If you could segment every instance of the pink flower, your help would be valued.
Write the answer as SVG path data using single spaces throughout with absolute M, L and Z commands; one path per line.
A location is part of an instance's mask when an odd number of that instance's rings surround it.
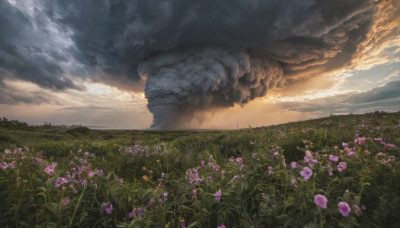
M 277 152 L 276 151 L 273 155 L 275 156 L 273 157 L 276 157 L 280 154 Z
M 347 163 L 345 162 L 340 162 L 338 166 L 337 164 L 337 169 L 340 173 L 341 172 L 345 169 L 347 168 Z
M 70 203 L 70 199 L 68 198 L 67 197 L 64 201 L 64 205 L 68 205 Z
M 217 228 L 225 228 L 225 225 L 219 225 L 221 226 L 217 226 Z
M 91 178 L 95 175 L 95 173 L 91 171 L 88 173 L 88 177 Z
M 342 143 L 342 145 L 344 148 L 348 147 L 348 144 L 346 143 Z
M 365 137 L 361 137 L 363 138 L 359 138 L 358 143 L 360 145 L 364 144 L 365 142 Z
M 12 162 L 8 165 L 13 169 L 17 168 L 17 165 L 15 161 Z
M 237 163 L 242 164 L 243 162 L 243 158 L 237 157 L 239 158 L 236 158 Z
M 347 203 L 342 201 L 343 202 L 339 202 L 338 207 L 338 211 L 343 215 L 341 216 L 347 217 L 349 214 L 351 210 L 351 209 Z
M 302 171 L 300 171 L 301 176 L 303 176 L 305 180 L 308 180 L 311 176 L 313 174 L 312 170 L 307 167 L 304 167 Z
M 104 210 L 107 214 L 111 214 L 113 209 L 113 206 L 109 201 L 102 204 L 103 211 Z
M 292 177 L 291 182 L 292 184 L 296 184 L 297 182 L 297 180 L 293 178 Z
M 294 161 L 292 161 L 291 164 L 291 168 L 294 169 L 297 167 L 297 163 Z
M 337 162 L 339 159 L 339 157 L 334 155 L 329 155 L 329 160 L 333 162 Z
M 352 207 L 354 213 L 358 216 L 360 216 L 362 212 L 359 206 L 354 204 Z
M 218 204 L 220 202 L 220 198 L 222 194 L 221 190 L 220 190 L 213 194 L 215 196 L 215 200 Z
M 54 173 L 54 169 L 50 167 L 46 167 L 44 171 L 48 174 L 53 174 Z
M 318 194 L 314 196 L 314 201 L 316 205 L 324 209 L 328 208 L 327 207 L 327 201 L 328 201 L 326 197 L 320 194 Z

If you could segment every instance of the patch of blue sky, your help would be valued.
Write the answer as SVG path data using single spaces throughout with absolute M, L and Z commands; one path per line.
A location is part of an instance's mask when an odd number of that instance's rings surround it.
M 394 63 L 377 65 L 372 68 L 367 70 L 349 72 L 353 75 L 346 79 L 341 89 L 339 89 L 343 91 L 350 90 L 367 90 L 375 88 L 379 86 L 382 86 L 392 81 L 396 81 L 400 80 L 400 62 L 396 62 Z

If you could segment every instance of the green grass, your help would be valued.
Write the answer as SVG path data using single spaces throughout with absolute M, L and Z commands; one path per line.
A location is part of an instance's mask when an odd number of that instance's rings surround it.
M 273 126 L 238 130 L 214 131 L 145 131 L 123 130 L 92 130 L 84 127 L 46 126 L 30 126 L 16 121 L 0 120 L 0 158 L 0 222 L 0 227 L 214 227 L 221 225 L 228 227 L 400 227 L 400 148 L 400 113 L 388 113 L 377 112 L 361 115 L 337 116 Z M 315 194 L 323 194 L 328 200 L 327 209 L 321 208 L 314 203 Z M 352 208 L 349 216 L 343 216 L 338 210 L 338 202 L 345 202 Z M 306 181 L 300 173 L 304 167 L 309 167 L 313 173 Z M 345 162 L 348 166 L 340 173 L 337 168 L 339 162 Z M 104 207 L 109 202 L 114 206 L 109 215 Z M 331 161 L 328 155 L 339 156 L 338 162 Z M 221 197 L 218 203 L 215 194 L 221 190 Z M 297 168 L 291 168 L 291 161 L 297 162 Z M 313 165 L 305 161 L 316 159 Z M 345 149 L 342 143 L 349 143 Z M 353 140 L 361 138 L 360 143 Z

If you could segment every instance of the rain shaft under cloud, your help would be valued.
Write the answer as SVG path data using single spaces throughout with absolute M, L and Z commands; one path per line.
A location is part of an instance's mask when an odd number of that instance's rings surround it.
M 53 90 L 80 89 L 73 81 L 79 78 L 87 78 L 93 81 L 105 83 L 125 90 L 144 91 L 148 102 L 148 107 L 154 116 L 152 128 L 185 128 L 194 114 L 206 110 L 229 107 L 237 104 L 242 105 L 258 97 L 264 96 L 269 89 L 294 83 L 344 66 L 351 61 L 360 43 L 365 40 L 374 18 L 379 1 L 349 0 L 326 1 L 320 0 L 299 1 L 293 0 L 205 0 L 201 1 L 181 0 L 94 1 L 84 0 L 75 1 L 51 0 L 28 1 L 24 4 L 17 0 L 14 5 L 5 1 L 0 2 L 0 13 L 8 18 L 20 18 L 14 26 L 9 19 L 1 22 L 0 33 L 0 71 L 8 73 L 0 78 L 28 80 Z M 62 44 L 59 49 L 47 44 Z M 69 68 L 75 64 L 79 66 L 76 71 Z M 55 34 L 63 34 L 55 38 Z

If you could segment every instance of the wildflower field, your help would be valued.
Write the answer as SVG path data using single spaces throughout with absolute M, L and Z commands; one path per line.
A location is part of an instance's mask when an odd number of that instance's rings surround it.
M 46 126 L 34 127 L 15 121 L 0 120 L 0 227 L 324 227 L 400 227 L 400 113 L 388 113 L 376 112 L 362 115 L 334 116 L 326 118 L 266 127 L 224 131 L 173 131 L 93 130 L 83 127 Z

